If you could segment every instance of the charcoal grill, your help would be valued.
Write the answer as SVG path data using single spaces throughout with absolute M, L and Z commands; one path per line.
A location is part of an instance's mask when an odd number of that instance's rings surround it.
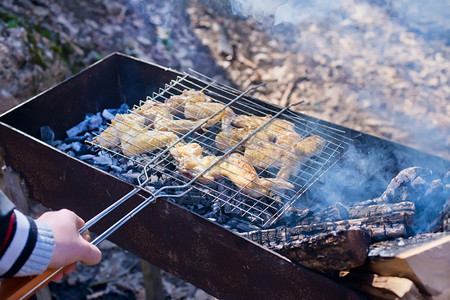
M 272 225 L 290 208 L 313 183 L 344 155 L 350 141 L 342 130 L 318 124 L 288 110 L 293 104 L 280 110 L 270 109 L 242 97 L 254 88 L 249 89 L 243 93 L 214 81 L 209 78 L 192 70 L 196 77 L 187 75 L 179 76 L 146 100 L 141 102 L 126 114 L 119 115 L 129 118 L 142 118 L 147 123 L 182 121 L 185 128 L 178 126 L 172 131 L 180 133 L 178 137 L 165 143 L 161 140 L 168 136 L 163 131 L 160 138 L 149 138 L 145 133 L 152 133 L 146 125 L 139 133 L 123 120 L 115 120 L 118 127 L 114 134 L 108 133 L 108 137 L 115 140 L 114 144 L 105 147 L 105 137 L 100 133 L 90 143 L 112 153 L 113 156 L 121 156 L 143 167 L 139 188 L 148 184 L 151 189 L 151 172 L 155 170 L 164 174 L 160 177 L 171 178 L 178 186 L 165 186 L 156 191 L 155 195 L 162 197 L 163 190 L 194 188 L 200 193 L 211 195 L 210 201 L 218 201 L 222 206 L 227 205 L 231 212 L 236 211 L 241 215 L 264 227 Z M 311 159 L 312 153 L 293 154 L 294 150 L 282 145 L 275 148 L 281 152 L 278 158 L 272 158 L 255 172 L 255 177 L 262 178 L 269 184 L 277 185 L 277 174 L 275 164 L 295 169 L 295 174 L 286 179 L 286 183 L 290 185 L 289 189 L 280 191 L 274 188 L 262 198 L 256 190 L 257 185 L 250 187 L 251 181 L 247 182 L 242 174 L 229 174 L 246 184 L 238 186 L 216 179 L 206 184 L 199 182 L 205 173 L 217 166 L 231 153 L 235 152 L 244 145 L 246 149 L 251 149 L 264 141 L 256 135 L 270 127 L 273 135 L 281 135 L 282 127 L 273 124 L 274 120 L 279 121 L 281 117 L 293 124 L 297 124 L 296 132 L 300 140 L 308 136 L 319 136 L 324 145 Z M 210 116 L 201 120 L 172 120 L 173 115 L 182 114 L 182 111 L 172 111 L 169 115 L 157 116 L 153 121 L 139 113 L 147 103 L 159 110 L 167 102 L 183 93 L 183 91 L 199 92 L 213 102 L 206 103 L 220 104 L 220 109 L 207 112 Z M 190 145 L 194 143 L 200 146 L 205 154 L 214 155 L 215 161 L 204 170 L 189 177 L 186 175 L 181 177 L 168 166 L 172 163 L 169 153 L 180 145 Z M 239 116 L 266 117 L 257 120 L 263 121 L 253 131 L 239 128 L 243 132 L 242 140 L 237 141 L 232 145 L 231 140 L 224 137 L 224 141 L 217 139 L 217 133 L 222 132 L 218 121 L 206 129 L 201 129 L 229 108 L 233 109 L 233 117 Z M 120 138 L 135 151 L 120 152 Z M 151 144 L 135 145 L 132 140 L 139 142 L 138 133 Z M 152 153 L 143 157 L 136 154 L 149 152 L 146 146 L 151 146 Z M 291 155 L 295 158 L 280 162 L 284 155 Z M 276 153 L 269 152 L 258 160 L 269 160 L 268 156 Z M 243 162 L 249 154 L 245 152 L 239 156 Z M 182 102 L 188 102 L 193 96 L 184 97 Z M 246 171 L 239 166 L 234 166 L 238 171 Z M 194 124 L 193 128 L 186 128 L 187 124 Z M 223 150 L 223 143 L 227 143 L 227 148 Z M 227 121 L 223 120 L 221 124 L 222 128 Z M 153 146 L 155 140 L 159 147 Z M 175 195 L 164 195 L 164 197 L 172 197 Z M 141 189 L 136 187 L 135 194 Z M 187 104 L 181 102 L 178 107 Z
M 154 97 L 170 97 L 171 89 L 179 84 L 192 88 L 206 89 L 218 101 L 246 114 L 271 115 L 290 120 L 296 120 L 297 129 L 305 136 L 315 133 L 326 139 L 327 145 L 318 157 L 308 161 L 302 169 L 302 175 L 294 180 L 295 189 L 268 200 L 268 205 L 279 206 L 280 197 L 289 197 L 280 208 L 265 216 L 268 209 L 256 210 L 257 199 L 242 201 L 233 207 L 242 214 L 251 216 L 263 225 L 271 224 L 321 176 L 331 180 L 340 174 L 326 172 L 333 164 L 340 164 L 350 141 L 362 153 L 375 151 L 385 158 L 378 168 L 389 170 L 376 178 L 391 178 L 403 168 L 427 161 L 427 167 L 434 169 L 448 168 L 450 163 L 437 157 L 346 128 L 271 105 L 247 96 L 233 102 L 239 95 L 237 91 L 156 65 L 147 63 L 121 54 L 115 53 L 62 83 L 22 104 L 1 116 L 0 121 L 0 145 L 6 164 L 22 176 L 29 190 L 30 197 L 51 208 L 58 209 L 65 207 L 74 210 L 85 219 L 90 219 L 103 209 L 136 187 L 68 155 L 40 141 L 40 127 L 50 126 L 55 132 L 57 138 L 62 138 L 67 130 L 84 118 L 86 114 L 127 103 L 131 105 L 139 105 L 138 100 L 155 92 Z M 165 199 L 161 198 L 121 227 L 110 237 L 113 242 L 148 261 L 220 298 L 269 298 L 306 299 L 337 298 L 356 299 L 365 297 L 321 275 L 304 268 L 275 253 Z M 121 212 L 113 211 L 92 227 L 94 232 L 101 232 L 121 217 Z M 124 211 L 130 211 L 143 200 L 137 193 L 119 208 Z M 374 193 L 372 180 L 367 186 L 359 187 L 366 200 Z M 200 135 L 193 140 L 208 139 L 207 133 Z M 224 204 L 234 204 L 229 197 L 222 199 Z M 377 170 L 371 170 L 369 174 L 360 174 L 373 177 Z M 159 90 L 165 83 L 173 81 L 171 85 Z M 167 159 L 161 154 L 164 150 L 154 157 Z M 202 190 L 202 186 L 195 185 L 196 189 Z M 182 183 L 184 178 L 176 177 Z M 155 162 L 151 160 L 149 166 Z

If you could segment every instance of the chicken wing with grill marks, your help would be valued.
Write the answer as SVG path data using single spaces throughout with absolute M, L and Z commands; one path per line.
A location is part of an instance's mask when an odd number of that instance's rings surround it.
M 199 180 L 205 182 L 209 182 L 222 176 L 227 177 L 243 192 L 254 197 L 260 197 L 269 194 L 274 191 L 279 192 L 293 188 L 292 184 L 280 178 L 267 178 L 259 177 L 254 167 L 245 161 L 243 156 L 237 153 L 233 153 L 225 157 L 209 156 L 203 156 L 203 149 L 198 143 L 190 143 L 189 144 L 177 145 L 170 150 L 171 154 L 178 163 L 178 167 L 181 172 L 194 177 L 199 175 L 219 159 L 219 161 L 201 176 Z
M 202 147 L 197 143 L 180 144 L 173 147 L 169 150 L 171 154 L 177 162 L 179 171 L 184 174 L 194 177 L 200 174 L 215 162 L 219 158 L 216 156 L 204 156 Z M 217 174 L 210 170 L 205 172 L 202 176 L 198 178 L 199 181 L 207 183 L 212 181 L 217 178 Z
M 232 124 L 237 127 L 245 128 L 254 130 L 258 128 L 267 122 L 269 122 L 259 131 L 267 134 L 271 138 L 284 135 L 290 133 L 295 133 L 295 126 L 292 122 L 282 119 L 275 118 L 271 120 L 272 116 L 262 116 L 264 117 L 256 116 L 240 115 L 236 115 L 232 120 Z

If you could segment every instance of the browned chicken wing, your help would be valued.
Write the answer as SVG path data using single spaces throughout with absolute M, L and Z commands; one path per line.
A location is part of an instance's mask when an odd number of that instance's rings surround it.
M 174 115 L 183 113 L 185 108 L 185 104 L 190 103 L 205 103 L 212 102 L 212 98 L 208 96 L 201 91 L 190 89 L 186 89 L 179 95 L 174 95 L 167 99 L 165 103 L 169 109 L 170 113 L 174 114 Z
M 124 134 L 131 136 L 144 129 L 145 118 L 143 116 L 134 114 L 119 114 L 114 117 L 109 126 L 98 135 L 94 138 L 93 142 L 105 148 L 115 148 L 119 147 L 121 135 Z
M 173 132 L 154 130 L 148 130 L 149 126 L 144 126 L 146 118 L 141 115 L 131 113 L 129 114 L 118 115 L 111 121 L 111 125 L 96 137 L 93 142 L 98 145 L 107 148 L 121 149 L 123 154 L 130 157 L 136 155 L 149 152 L 169 146 L 172 143 L 178 140 L 178 136 Z
M 216 160 L 221 159 L 198 179 L 204 182 L 208 182 L 223 176 L 229 178 L 240 190 L 249 195 L 256 197 L 260 197 L 265 195 L 269 195 L 271 191 L 276 191 L 280 192 L 294 187 L 291 183 L 279 178 L 267 178 L 259 177 L 254 167 L 245 161 L 243 156 L 237 153 L 233 153 L 225 157 L 209 156 L 203 156 L 203 149 L 198 143 L 189 143 L 184 145 L 180 144 L 169 150 L 178 163 L 178 167 L 181 172 L 194 177 L 200 174 L 213 164 Z
M 216 144 L 219 149 L 226 151 L 243 140 L 261 126 L 264 125 L 258 132 L 241 146 L 239 150 L 244 151 L 245 160 L 252 165 L 259 168 L 279 168 L 276 178 L 288 179 L 293 174 L 298 173 L 301 164 L 307 159 L 318 154 L 323 148 L 326 142 L 318 136 L 311 136 L 305 139 L 295 131 L 295 125 L 291 122 L 281 119 L 270 119 L 270 116 L 258 117 L 259 116 L 236 115 L 229 119 L 224 120 L 222 124 L 222 130 L 216 137 Z
M 191 130 L 203 123 L 202 128 L 207 128 L 217 123 L 227 114 L 232 113 L 232 111 L 229 107 L 224 109 L 225 105 L 218 103 L 211 102 L 211 98 L 205 95 L 201 91 L 185 90 L 181 95 L 172 96 L 163 103 L 154 100 L 150 98 L 145 101 L 142 105 L 134 110 L 138 114 L 143 115 L 146 119 L 146 124 L 153 124 L 154 128 L 161 131 L 170 131 L 182 134 Z M 173 115 L 179 114 L 177 112 L 184 112 L 185 119 L 174 119 Z M 221 111 L 213 117 L 215 113 Z
M 135 135 L 126 137 L 122 134 L 121 143 L 121 148 L 123 154 L 129 157 L 144 153 L 162 149 L 167 147 L 179 140 L 178 136 L 173 132 L 153 130 L 146 130 L 142 131 Z

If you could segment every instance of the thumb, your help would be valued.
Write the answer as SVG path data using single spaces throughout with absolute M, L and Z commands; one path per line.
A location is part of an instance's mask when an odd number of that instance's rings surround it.
M 77 260 L 85 264 L 86 265 L 94 265 L 100 262 L 102 257 L 102 254 L 100 250 L 94 245 L 90 243 L 80 236 L 80 249 L 79 254 L 77 258 Z

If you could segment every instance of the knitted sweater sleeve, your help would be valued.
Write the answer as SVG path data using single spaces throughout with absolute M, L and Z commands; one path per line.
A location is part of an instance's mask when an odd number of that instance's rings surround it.
M 54 240 L 52 230 L 45 224 L 34 220 L 26 216 L 16 209 L 12 203 L 0 189 L 0 277 L 23 276 L 34 275 L 42 273 L 47 268 L 52 256 L 54 248 Z

